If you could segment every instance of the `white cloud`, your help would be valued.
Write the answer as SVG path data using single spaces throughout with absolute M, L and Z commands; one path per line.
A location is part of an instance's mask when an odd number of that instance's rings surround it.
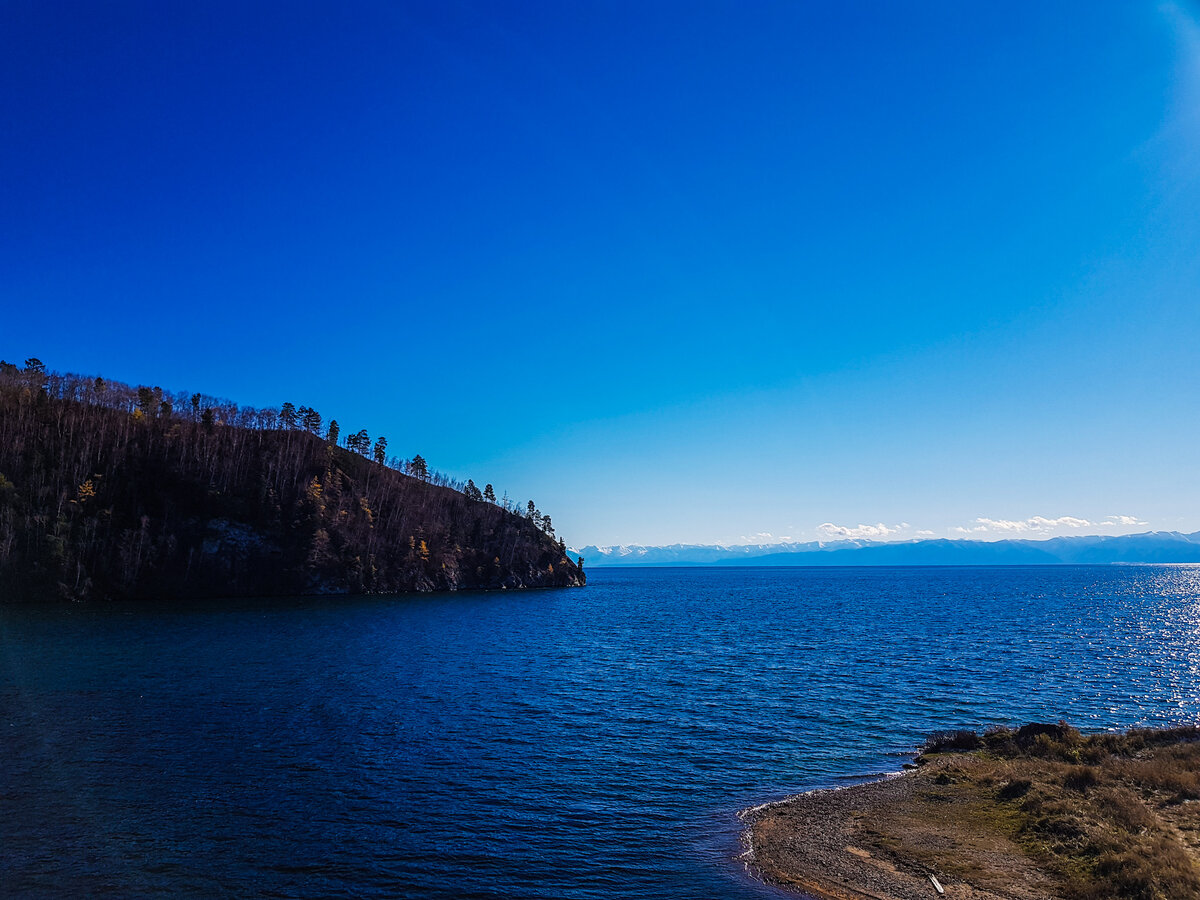
M 907 527 L 906 523 L 896 526 L 889 527 L 883 523 L 872 525 L 861 524 L 853 527 L 836 525 L 832 523 L 826 522 L 817 527 L 817 531 L 824 537 L 835 538 L 878 538 L 897 533 L 902 527 Z
M 916 532 L 916 536 L 933 536 L 936 532 L 929 530 L 920 530 Z
M 1072 516 L 1063 516 L 1055 518 L 1036 516 L 1022 520 L 1009 520 L 981 517 L 974 520 L 970 525 L 955 527 L 953 531 L 960 534 L 1045 534 L 1055 531 L 1085 529 L 1111 529 L 1135 526 L 1145 526 L 1149 523 L 1135 516 L 1121 515 L 1110 515 L 1103 520 L 1094 521 Z
M 1116 526 L 1145 526 L 1150 523 L 1140 520 L 1137 516 L 1121 515 L 1110 515 L 1104 524 Z
M 744 535 L 740 537 L 738 543 L 742 545 L 758 545 L 788 543 L 792 541 L 792 536 L 775 536 L 771 533 L 767 532 L 762 532 L 749 535 Z
M 1041 516 L 1036 516 L 1023 520 L 1004 520 L 981 517 L 974 520 L 970 527 L 956 527 L 953 531 L 964 534 L 975 533 L 1000 533 L 1009 534 L 1032 533 L 1042 533 L 1061 528 L 1074 529 L 1089 527 L 1096 527 L 1103 524 L 1072 516 L 1064 516 L 1053 519 Z

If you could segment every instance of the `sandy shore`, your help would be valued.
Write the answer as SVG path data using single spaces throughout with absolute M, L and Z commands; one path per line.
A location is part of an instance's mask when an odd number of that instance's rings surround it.
M 883 780 L 840 789 L 816 791 L 748 811 L 750 863 L 765 881 L 825 900 L 924 900 L 941 897 L 981 900 L 1043 900 L 1054 897 L 1048 881 L 1015 846 L 999 838 L 961 834 L 961 830 L 930 815 L 930 788 L 937 788 L 940 764 L 936 763 Z M 951 856 L 954 866 L 931 868 L 916 861 L 911 843 L 937 856 Z M 890 834 L 905 833 L 909 846 L 899 847 Z M 939 894 L 929 875 L 936 876 L 945 893 Z

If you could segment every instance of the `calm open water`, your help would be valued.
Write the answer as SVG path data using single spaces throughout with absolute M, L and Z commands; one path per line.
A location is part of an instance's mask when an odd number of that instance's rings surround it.
M 593 570 L 586 590 L 214 604 L 181 608 L 0 608 L 0 896 L 397 896 L 463 898 L 758 898 L 778 895 L 749 877 L 738 862 L 739 809 L 798 791 L 897 768 L 930 729 L 1065 718 L 1089 730 L 1200 719 L 1200 567 L 1074 567 L 1066 568 L 720 569 Z

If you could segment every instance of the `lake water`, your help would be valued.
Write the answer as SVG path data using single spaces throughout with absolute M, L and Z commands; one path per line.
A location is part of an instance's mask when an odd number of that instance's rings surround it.
M 1200 567 L 1069 568 L 721 569 L 593 569 L 588 588 L 545 592 L 223 603 L 173 608 L 0 608 L 0 896 L 402 896 L 440 898 L 758 898 L 778 895 L 749 877 L 738 862 L 739 809 L 798 791 L 898 769 L 924 734 L 934 729 L 1064 718 L 1089 730 L 1200 719 Z

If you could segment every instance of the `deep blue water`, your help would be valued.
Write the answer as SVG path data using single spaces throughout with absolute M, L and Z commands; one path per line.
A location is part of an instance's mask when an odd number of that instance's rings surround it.
M 1200 567 L 1065 568 L 743 569 L 593 570 L 585 590 L 215 604 L 178 608 L 0 608 L 0 896 L 345 896 L 610 898 L 775 897 L 738 864 L 739 809 L 805 789 L 896 769 L 930 729 L 1065 718 L 1089 730 L 1200 719 Z

